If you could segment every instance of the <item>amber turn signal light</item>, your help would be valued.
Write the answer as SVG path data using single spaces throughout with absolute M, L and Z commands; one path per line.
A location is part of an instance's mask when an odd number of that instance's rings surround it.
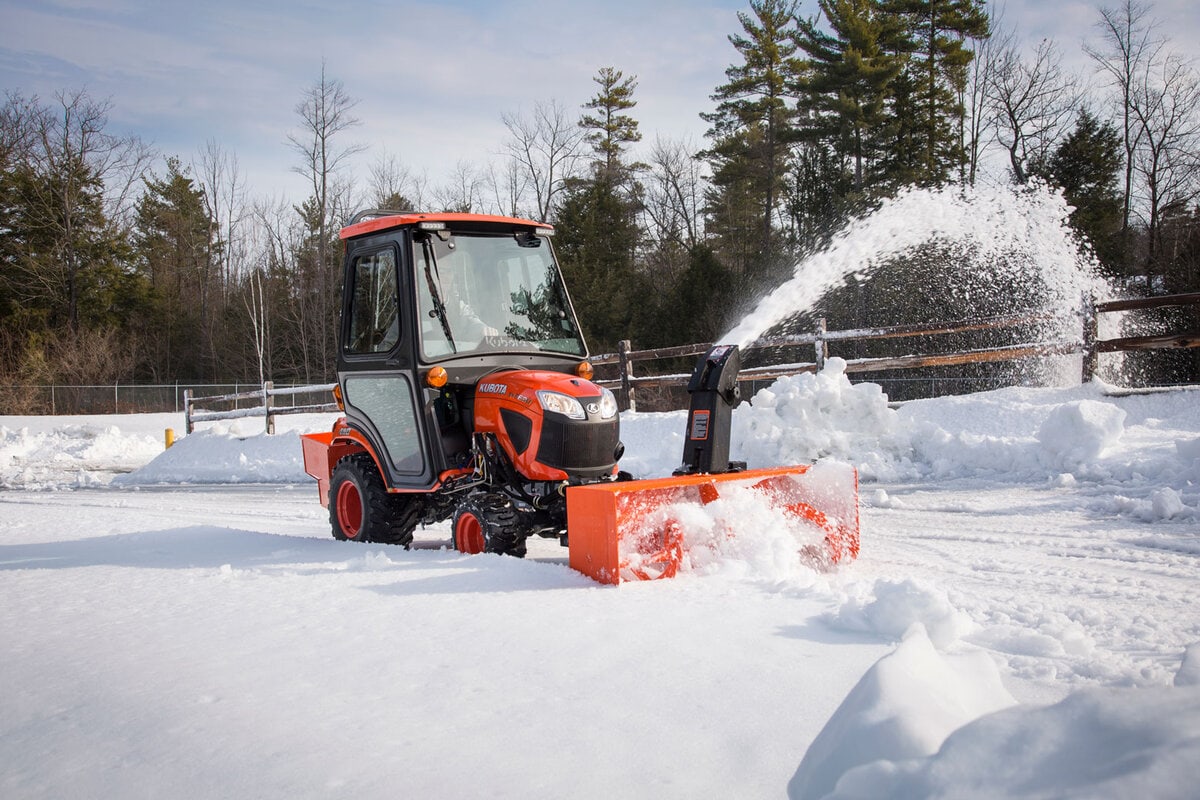
M 440 366 L 435 366 L 426 374 L 426 381 L 429 386 L 435 388 L 440 388 L 446 385 L 448 378 L 448 374 L 444 367 Z
M 578 376 L 586 380 L 590 380 L 594 374 L 594 370 L 589 361 L 582 361 L 577 365 L 576 372 Z
M 337 406 L 339 410 L 344 412 L 345 410 L 344 402 L 341 388 L 339 384 L 335 384 L 333 387 L 332 392 Z

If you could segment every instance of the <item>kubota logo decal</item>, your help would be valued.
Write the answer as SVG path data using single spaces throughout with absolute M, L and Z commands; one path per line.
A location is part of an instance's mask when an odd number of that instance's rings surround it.
M 508 388 L 506 384 L 498 383 L 485 383 L 479 385 L 478 392 L 483 393 L 498 394 L 502 395 L 507 394 Z

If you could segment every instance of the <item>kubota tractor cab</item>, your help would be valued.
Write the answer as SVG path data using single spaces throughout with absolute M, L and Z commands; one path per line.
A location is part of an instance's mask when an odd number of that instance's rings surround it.
M 621 452 L 617 403 L 611 392 L 592 382 L 588 353 L 550 242 L 551 226 L 526 220 L 496 216 L 373 211 L 359 213 L 341 233 L 345 246 L 344 290 L 338 353 L 338 390 L 344 413 L 330 432 L 304 436 L 305 469 L 319 481 L 322 501 L 328 505 L 335 538 L 408 545 L 417 525 L 453 518 L 453 545 L 461 551 L 524 554 L 529 535 L 564 536 L 566 528 L 565 490 L 567 486 L 615 480 Z

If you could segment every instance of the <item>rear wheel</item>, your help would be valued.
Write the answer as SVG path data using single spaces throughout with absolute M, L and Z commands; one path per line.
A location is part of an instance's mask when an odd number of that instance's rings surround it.
M 498 494 L 477 494 L 466 499 L 455 513 L 453 524 L 453 541 L 455 549 L 465 553 L 490 552 L 525 557 L 527 532 L 521 524 L 518 513 L 508 498 Z
M 340 540 L 387 543 L 407 546 L 412 541 L 414 529 L 419 519 L 419 499 L 389 494 L 373 461 L 368 454 L 360 453 L 346 458 L 339 462 L 331 475 L 329 508 L 333 537 Z

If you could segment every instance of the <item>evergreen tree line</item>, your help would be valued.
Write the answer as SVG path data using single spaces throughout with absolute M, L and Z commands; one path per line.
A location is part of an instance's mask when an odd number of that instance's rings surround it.
M 503 159 L 483 167 L 460 161 L 440 186 L 377 148 L 365 180 L 349 169 L 365 148 L 351 143 L 356 100 L 323 70 L 296 105 L 296 128 L 286 139 L 307 189 L 303 201 L 252 200 L 235 156 L 211 141 L 188 163 L 175 156 L 160 161 L 145 143 L 108 132 L 109 105 L 81 92 L 64 92 L 47 101 L 10 92 L 0 112 L 0 385 L 24 384 L 260 380 L 323 382 L 333 379 L 341 274 L 338 228 L 357 207 L 469 211 L 536 218 L 556 224 L 555 246 L 593 353 L 611 351 L 622 338 L 646 347 L 712 340 L 850 218 L 907 185 L 1045 180 L 1061 188 L 1075 209 L 1071 222 L 1113 275 L 1148 291 L 1200 290 L 1200 78 L 1158 35 L 1151 8 L 1130 0 L 1099 11 L 1088 53 L 1102 88 L 1084 93 L 1053 41 L 1028 48 L 979 0 L 818 0 L 802 9 L 798 0 L 751 0 L 733 35 L 726 81 L 713 89 L 704 143 L 662 138 L 644 143 L 636 115 L 638 78 L 609 66 L 597 70 L 591 97 L 575 113 L 555 100 L 504 117 Z M 904 291 L 887 292 L 889 308 L 871 308 L 869 291 L 858 285 L 841 304 L 846 321 L 883 325 L 914 302 Z M 908 267 L 911 280 L 930 280 L 917 258 Z

